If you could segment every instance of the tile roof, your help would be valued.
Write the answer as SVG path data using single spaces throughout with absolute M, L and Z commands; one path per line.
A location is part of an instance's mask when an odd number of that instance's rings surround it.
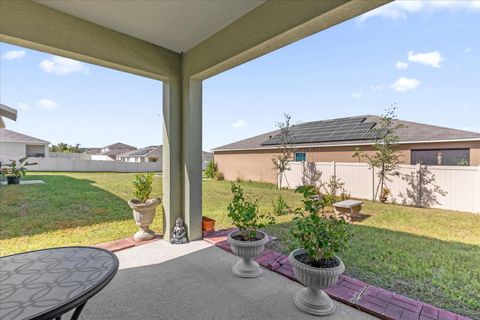
M 160 157 L 162 156 L 162 152 L 163 146 L 161 145 L 159 146 L 151 146 L 143 148 L 136 150 L 132 150 L 116 155 L 119 157 L 129 158 L 130 157 Z
M 122 143 L 118 142 L 107 146 L 105 146 L 101 149 L 124 149 L 133 150 L 137 149 L 136 147 L 132 146 Z
M 461 130 L 437 126 L 402 120 L 395 120 L 396 124 L 400 124 L 404 127 L 398 129 L 396 133 L 399 137 L 399 142 L 416 142 L 457 140 L 468 139 L 476 139 L 480 140 L 480 133 Z M 340 126 L 343 121 L 349 121 L 361 118 L 362 122 L 366 123 L 370 122 L 375 123 L 372 129 L 378 126 L 381 117 L 372 115 L 364 115 L 352 117 L 301 123 L 294 126 L 293 132 L 298 132 L 298 136 L 293 138 L 303 142 L 296 145 L 332 146 L 336 146 L 356 144 L 366 144 L 373 143 L 373 139 L 367 139 L 351 140 L 338 138 L 338 140 L 320 141 L 311 141 L 315 138 L 311 138 L 310 142 L 305 142 L 305 132 L 316 131 L 320 131 L 328 125 L 336 123 Z M 273 131 L 242 140 L 213 149 L 215 151 L 241 150 L 244 149 L 266 149 L 278 146 L 275 142 L 275 136 L 280 132 L 278 130 Z M 341 130 L 341 127 L 336 128 L 332 126 L 332 130 Z M 303 140 L 298 138 L 302 135 Z
M 21 143 L 42 144 L 49 144 L 49 142 L 47 141 L 36 138 L 20 133 L 6 129 L 2 128 L 0 128 L 0 142 L 17 142 Z

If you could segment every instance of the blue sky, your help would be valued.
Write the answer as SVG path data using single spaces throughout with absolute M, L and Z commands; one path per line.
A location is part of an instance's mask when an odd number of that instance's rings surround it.
M 275 122 L 282 120 L 283 113 L 291 113 L 294 122 L 308 121 L 364 114 L 379 114 L 390 104 L 397 103 L 399 107 L 398 116 L 403 119 L 480 132 L 480 2 L 464 1 L 400 1 L 388 5 L 361 17 L 353 19 L 204 81 L 204 116 L 203 144 L 205 150 L 274 129 Z M 19 110 L 19 121 L 6 123 L 8 128 L 53 142 L 79 143 L 83 146 L 101 146 L 119 141 L 137 146 L 143 146 L 162 143 L 161 115 L 162 95 L 161 82 L 116 71 L 2 43 L 0 50 L 0 101 Z

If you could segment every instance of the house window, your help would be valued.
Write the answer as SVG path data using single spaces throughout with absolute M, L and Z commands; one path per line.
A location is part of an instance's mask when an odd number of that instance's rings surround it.
M 295 155 L 295 161 L 300 162 L 305 162 L 306 160 L 306 153 L 304 152 L 296 152 Z
M 443 165 L 450 166 L 465 165 L 469 165 L 470 154 L 470 150 L 467 148 L 463 149 L 433 149 L 411 150 L 411 164 L 414 165 L 420 163 L 426 165 Z

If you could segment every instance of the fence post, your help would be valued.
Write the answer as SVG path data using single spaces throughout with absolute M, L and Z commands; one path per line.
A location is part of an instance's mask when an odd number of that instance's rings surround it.
M 375 167 L 371 166 L 372 167 L 368 167 L 371 169 L 372 173 L 372 193 L 371 200 L 372 198 L 374 202 L 376 200 L 375 197 Z
M 417 169 L 419 179 L 418 184 L 418 193 L 417 197 L 418 201 L 417 205 L 420 206 L 421 206 L 423 202 L 422 199 L 423 194 L 422 190 L 423 186 L 423 180 L 422 165 L 419 163 L 417 163 L 416 166 L 416 171 Z
M 334 161 L 331 162 L 333 175 L 336 179 L 336 162 Z

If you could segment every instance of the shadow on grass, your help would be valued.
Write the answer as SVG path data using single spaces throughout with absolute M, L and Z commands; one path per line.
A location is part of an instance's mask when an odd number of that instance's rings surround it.
M 346 274 L 364 281 L 372 285 L 378 286 L 437 306 L 476 319 L 480 319 L 480 253 L 480 247 L 463 243 L 444 241 L 422 236 L 357 224 L 352 224 L 352 231 L 353 237 L 347 250 L 339 255 L 346 265 Z M 278 240 L 268 246 L 272 249 L 288 255 L 288 229 L 292 226 L 291 222 L 269 226 L 266 230 L 270 235 L 277 236 Z
M 35 185 L 13 185 L 0 187 L 0 240 L 43 233 L 53 231 L 84 226 L 113 221 L 132 219 L 132 213 L 126 201 L 115 194 L 93 185 L 94 181 L 61 175 L 34 175 L 27 179 L 41 179 L 46 183 Z

